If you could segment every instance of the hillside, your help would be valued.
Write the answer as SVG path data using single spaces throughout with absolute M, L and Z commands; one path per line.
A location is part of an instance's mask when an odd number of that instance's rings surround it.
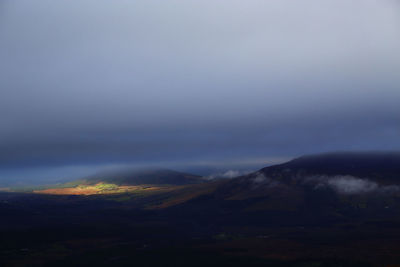
M 266 175 L 279 176 L 282 178 L 292 178 L 295 176 L 303 177 L 313 175 L 324 175 L 328 176 L 341 175 L 349 175 L 363 178 L 367 178 L 379 183 L 400 183 L 400 152 L 341 152 L 339 153 L 328 153 L 316 155 L 307 155 L 292 160 L 286 163 L 261 169 L 260 172 Z
M 101 182 L 119 185 L 136 185 L 149 184 L 178 185 L 195 184 L 204 182 L 204 180 L 199 176 L 191 174 L 179 172 L 167 169 L 155 169 L 133 170 L 129 170 L 107 171 L 103 172 L 84 178 L 86 184 L 96 184 Z
M 143 195 L 156 194 L 160 194 L 173 191 L 184 188 L 186 186 L 201 184 L 207 182 L 202 177 L 194 175 L 166 169 L 148 169 L 146 170 L 122 170 L 101 172 L 78 180 L 63 184 L 35 190 L 33 191 L 34 193 L 58 195 L 78 195 L 119 194 L 130 193 Z
M 67 187 L 42 190 L 34 194 L 0 193 L 0 209 L 7 219 L 1 221 L 2 228 L 1 235 L 11 242 L 2 243 L 4 255 L 0 255 L 0 261 L 13 262 L 28 261 L 36 259 L 53 263 L 47 266 L 59 266 L 54 260 L 75 262 L 76 254 L 69 249 L 75 246 L 80 252 L 79 257 L 88 265 L 108 263 L 116 266 L 121 263 L 131 264 L 141 258 L 145 264 L 159 258 L 176 266 L 174 259 L 181 259 L 183 255 L 190 255 L 189 251 L 224 257 L 239 255 L 245 260 L 237 266 L 248 266 L 249 258 L 283 260 L 284 265 L 275 262 L 253 266 L 371 266 L 389 266 L 400 261 L 400 199 L 399 186 L 395 178 L 397 174 L 397 156 L 385 154 L 334 154 L 304 156 L 282 164 L 264 168 L 256 172 L 237 178 L 180 185 L 154 184 L 147 183 L 171 181 L 153 173 L 146 181 L 127 175 L 98 175 L 87 178 Z M 37 241 L 44 236 L 51 238 L 46 253 L 39 254 L 43 245 Z M 128 182 L 145 183 L 137 185 L 126 185 L 127 180 L 113 180 L 132 177 Z M 158 254 L 158 249 L 171 248 L 171 244 L 173 249 L 164 254 Z M 213 266 L 209 263 L 194 266 Z M 64 266 L 74 266 L 78 264 L 67 264 Z M 106 253 L 111 249 L 113 254 Z
M 201 210 L 208 206 L 207 212 L 217 217 L 224 213 L 224 219 L 232 221 L 239 224 L 244 223 L 292 225 L 323 224 L 335 222 L 350 222 L 356 219 L 362 221 L 366 220 L 379 221 L 383 220 L 400 221 L 400 181 L 399 158 L 397 153 L 335 153 L 319 155 L 304 156 L 282 164 L 264 168 L 256 172 L 220 183 L 217 189 L 211 193 L 185 203 L 183 209 Z M 232 217 L 225 215 L 229 213 Z
M 304 156 L 297 158 L 285 163 L 264 168 L 256 172 L 232 180 L 221 188 L 222 191 L 230 189 L 244 195 L 246 194 L 251 197 L 268 194 L 269 191 L 280 192 L 290 190 L 294 191 L 309 189 L 316 191 L 321 190 L 331 189 L 337 193 L 355 195 L 363 193 L 376 193 L 389 192 L 396 193 L 400 184 L 400 153 L 385 153 L 329 153 L 325 154 Z

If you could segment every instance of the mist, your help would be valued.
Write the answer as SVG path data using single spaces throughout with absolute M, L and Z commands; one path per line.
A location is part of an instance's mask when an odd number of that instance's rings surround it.
M 316 189 L 323 187 L 328 187 L 332 189 L 341 194 L 348 195 L 360 194 L 373 193 L 384 193 L 386 194 L 399 192 L 400 188 L 398 185 L 381 185 L 374 181 L 364 178 L 355 177 L 350 175 L 344 175 L 340 176 L 329 176 L 309 177 L 305 180 L 308 182 L 312 181 L 317 182 L 315 186 Z

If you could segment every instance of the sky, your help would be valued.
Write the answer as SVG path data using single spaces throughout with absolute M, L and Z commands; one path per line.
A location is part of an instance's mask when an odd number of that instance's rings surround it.
M 48 181 L 88 174 L 104 166 L 134 165 L 139 166 L 153 165 L 189 169 L 194 166 L 235 166 L 242 169 L 264 166 L 305 154 L 331 151 L 400 150 L 400 2 L 393 0 L 317 0 L 293 1 L 181 0 L 159 1 L 51 0 L 1 0 L 0 5 L 0 182 L 13 180 Z

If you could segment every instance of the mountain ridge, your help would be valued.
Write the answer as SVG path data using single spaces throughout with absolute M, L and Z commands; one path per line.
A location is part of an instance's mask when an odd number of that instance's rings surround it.
M 152 184 L 184 185 L 187 184 L 195 184 L 204 182 L 201 176 L 196 175 L 172 170 L 164 168 L 157 168 L 153 169 L 126 169 L 122 170 L 106 171 L 100 172 L 90 176 L 84 177 L 83 180 L 88 184 L 94 184 L 102 182 L 105 183 L 110 183 L 118 185 L 129 185 Z

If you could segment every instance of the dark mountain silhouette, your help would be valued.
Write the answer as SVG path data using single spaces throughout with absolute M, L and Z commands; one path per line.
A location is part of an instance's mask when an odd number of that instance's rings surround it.
M 195 184 L 204 182 L 201 176 L 180 172 L 175 171 L 167 169 L 143 169 L 139 170 L 125 169 L 127 170 L 106 171 L 84 178 L 84 183 L 89 184 L 95 184 L 101 182 L 106 183 L 110 183 L 118 185 L 129 185 L 152 184 L 159 184 L 178 185 Z
M 324 175 L 350 175 L 364 178 L 368 178 L 380 183 L 400 183 L 400 152 L 338 152 L 336 153 L 328 153 L 324 154 L 303 156 L 292 160 L 286 163 L 261 169 L 260 172 L 266 175 L 279 175 L 288 178 L 291 176 Z
M 229 188 L 239 194 L 246 195 L 249 197 L 264 195 L 271 191 L 281 192 L 287 190 L 295 190 L 307 188 L 316 190 L 324 188 L 323 184 L 334 188 L 338 186 L 346 193 L 356 193 L 359 185 L 360 192 L 373 191 L 380 186 L 386 188 L 400 185 L 400 152 L 367 152 L 351 153 L 341 152 L 339 153 L 329 153 L 317 155 L 309 155 L 296 158 L 288 162 L 281 164 L 263 168 L 256 172 L 231 180 L 220 189 Z M 362 186 L 370 187 L 362 189 Z
M 256 172 L 226 181 L 222 181 L 212 193 L 185 203 L 192 210 L 207 208 L 209 213 L 214 208 L 216 218 L 221 213 L 234 216 L 229 219 L 238 223 L 279 224 L 283 225 L 287 224 L 294 225 L 320 224 L 324 225 L 334 222 L 347 222 L 355 219 L 360 220 L 400 220 L 400 153 L 331 153 L 318 155 L 304 156 L 285 163 L 264 168 Z

